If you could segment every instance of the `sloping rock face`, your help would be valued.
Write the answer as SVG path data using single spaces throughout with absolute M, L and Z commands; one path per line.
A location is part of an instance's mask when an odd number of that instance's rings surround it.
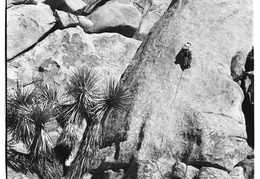
M 55 22 L 55 18 L 49 6 L 41 3 L 35 5 L 19 5 L 11 7 L 7 11 L 7 60 L 9 60 L 33 45 L 54 26 Z
M 134 99 L 131 107 L 125 115 L 129 123 L 129 128 L 126 141 L 121 143 L 118 161 L 127 163 L 134 156 L 137 161 L 150 159 L 157 160 L 161 158 L 176 158 L 194 166 L 207 166 L 230 171 L 237 163 L 245 158 L 250 149 L 246 141 L 245 120 L 241 108 L 243 93 L 237 83 L 233 82 L 230 72 L 231 59 L 238 51 L 245 55 L 249 52 L 252 46 L 252 2 L 239 0 L 215 0 L 211 1 L 201 0 L 193 1 L 172 1 L 170 8 L 152 30 L 137 52 L 135 56 L 122 77 L 122 82 L 131 89 L 134 95 Z M 184 71 L 174 61 L 182 46 L 187 42 L 192 42 L 192 60 L 191 68 Z
M 57 30 L 51 34 L 41 42 L 37 44 L 34 48 L 11 61 L 7 64 L 7 83 L 8 88 L 14 87 L 17 80 L 19 81 L 21 85 L 27 85 L 37 81 L 43 81 L 54 86 L 59 86 L 62 88 L 66 85 L 67 79 L 67 75 L 71 73 L 76 67 L 81 67 L 94 68 L 98 73 L 100 77 L 100 81 L 99 83 L 102 87 L 105 86 L 110 78 L 114 78 L 118 81 L 140 44 L 140 41 L 124 37 L 118 34 L 109 33 L 97 34 L 85 34 L 82 28 L 78 27 L 61 30 Z
M 107 3 L 100 7 L 89 16 L 89 18 L 93 23 L 94 25 L 87 31 L 90 32 L 117 32 L 124 35 L 128 37 L 132 37 L 134 33 L 137 29 L 138 28 L 141 21 L 141 15 L 137 9 L 131 4 L 122 3 L 116 2 L 107 2 Z

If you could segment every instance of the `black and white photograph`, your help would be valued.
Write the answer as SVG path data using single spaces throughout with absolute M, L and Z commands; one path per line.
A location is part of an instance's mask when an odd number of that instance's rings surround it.
M 2 95 L 5 103 L 2 129 L 4 141 L 3 176 L 7 179 L 255 179 L 255 171 L 256 139 L 254 83 L 254 53 L 256 47 L 255 12 L 255 1 L 251 0 L 5 0 L 4 38 L 5 44 L 3 48 L 5 69 L 4 84 L 1 85 L 6 93 Z

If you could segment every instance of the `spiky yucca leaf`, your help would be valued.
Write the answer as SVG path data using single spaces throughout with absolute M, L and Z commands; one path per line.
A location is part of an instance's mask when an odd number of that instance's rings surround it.
M 131 98 L 131 94 L 127 88 L 118 83 L 116 84 L 114 80 L 111 80 L 109 83 L 107 88 L 102 98 L 98 100 L 98 102 L 92 111 L 94 111 L 92 118 L 91 123 L 85 130 L 81 141 L 80 146 L 75 158 L 72 163 L 67 174 L 66 178 L 77 178 L 81 179 L 84 175 L 86 173 L 90 171 L 95 158 L 96 158 L 100 145 L 104 122 L 108 119 L 109 115 L 112 110 L 122 110 L 126 109 L 130 102 Z
M 59 145 L 64 144 L 70 146 L 74 146 L 78 140 L 77 138 L 75 126 L 73 124 L 70 124 L 66 125 L 66 126 L 61 133 L 61 134 L 58 139 L 56 145 Z
M 100 129 L 101 135 L 98 136 L 102 137 L 103 135 L 103 130 L 105 121 L 109 118 L 109 116 L 112 111 L 112 110 L 121 111 L 126 110 L 126 109 L 129 105 L 131 101 L 132 97 L 131 93 L 128 88 L 124 87 L 120 82 L 116 83 L 115 80 L 111 79 L 102 98 L 100 99 L 95 107 L 94 114 L 94 118 L 99 121 L 101 126 Z M 100 138 L 100 142 L 102 142 L 102 138 Z
M 125 110 L 130 103 L 130 102 L 132 98 L 130 91 L 119 82 L 117 84 L 112 78 L 108 84 L 108 85 L 103 96 L 96 102 L 98 102 L 94 109 L 95 118 L 101 121 L 101 123 L 105 123 L 104 122 L 108 117 L 108 116 L 111 111 L 112 110 L 116 110 L 120 111 L 121 110 Z
M 51 87 L 47 84 L 38 84 L 37 87 L 39 90 L 39 97 L 41 101 L 41 102 L 50 104 L 55 105 L 59 105 L 61 100 L 63 96 L 63 95 L 59 88 L 55 88 Z
M 87 114 L 95 103 L 96 93 L 97 90 L 95 86 L 98 80 L 97 76 L 95 71 L 87 69 L 88 68 L 82 69 L 84 68 L 78 68 L 72 75 L 69 79 L 69 84 L 67 92 L 67 95 L 71 102 L 63 106 L 63 110 L 65 114 L 65 119 L 70 119 L 70 123 L 71 122 L 78 125 L 82 125 L 82 121 L 87 118 Z
M 16 172 L 26 174 L 28 170 L 28 168 L 27 155 L 19 152 L 13 149 L 12 148 L 11 146 L 7 146 L 6 159 L 6 165 Z
M 29 146 L 31 141 L 34 134 L 33 126 L 32 125 L 25 115 L 23 110 L 18 110 L 24 107 L 22 106 L 27 106 L 32 105 L 35 101 L 35 89 L 33 88 L 21 88 L 19 87 L 15 92 L 14 94 L 8 94 L 7 97 L 7 116 L 6 120 L 7 124 L 7 133 L 11 135 L 15 141 L 22 141 L 27 147 Z

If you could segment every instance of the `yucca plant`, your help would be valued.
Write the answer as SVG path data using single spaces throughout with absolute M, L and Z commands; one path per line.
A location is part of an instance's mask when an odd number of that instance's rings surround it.
M 55 147 L 56 154 L 63 166 L 64 170 L 64 176 L 66 173 L 66 169 L 65 162 L 68 158 L 71 152 L 74 148 L 77 141 L 77 136 L 75 132 L 75 127 L 78 126 L 78 127 L 82 126 L 83 121 L 85 120 L 88 127 L 91 122 L 90 119 L 91 108 L 95 105 L 95 102 L 97 94 L 96 82 L 97 84 L 98 79 L 95 71 L 85 68 L 77 68 L 69 78 L 69 84 L 66 93 L 64 97 L 64 102 L 61 108 L 62 118 L 60 122 L 63 129 Z
M 80 146 L 75 158 L 72 163 L 67 174 L 66 178 L 76 178 L 80 179 L 83 178 L 84 174 L 90 171 L 92 163 L 93 163 L 99 149 L 101 143 L 101 139 L 103 131 L 104 123 L 108 119 L 110 114 L 112 110 L 124 110 L 127 106 L 131 100 L 131 96 L 129 90 L 119 83 L 116 84 L 114 80 L 111 80 L 108 85 L 105 92 L 100 99 L 96 100 L 97 101 L 95 105 L 91 110 L 92 112 L 90 118 L 91 123 L 89 124 L 84 132 L 80 145 Z
M 59 172 L 53 172 L 59 167 L 55 165 L 52 142 L 46 128 L 46 124 L 56 119 L 57 115 L 55 106 L 47 102 L 43 103 L 41 97 L 43 93 L 38 93 L 38 91 L 34 88 L 27 90 L 23 88 L 18 88 L 16 92 L 12 95 L 8 95 L 7 106 L 7 131 L 8 133 L 14 141 L 18 142 L 20 141 L 26 145 L 27 151 L 26 153 L 22 153 L 14 150 L 11 147 L 7 152 L 8 160 L 7 165 L 17 171 L 25 173 L 29 170 L 31 173 L 35 173 L 41 178 L 57 178 Z M 19 163 L 20 161 L 24 165 L 17 165 L 15 167 L 14 163 Z M 10 143 L 6 145 L 11 146 Z M 19 166 L 22 168 L 18 170 Z M 26 165 L 26 170 L 24 169 Z

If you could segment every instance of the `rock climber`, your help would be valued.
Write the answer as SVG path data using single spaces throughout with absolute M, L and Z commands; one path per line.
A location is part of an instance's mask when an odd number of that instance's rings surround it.
M 184 45 L 183 46 L 181 50 L 181 54 L 183 61 L 184 68 L 187 69 L 191 67 L 192 55 L 190 48 L 191 47 L 191 43 L 189 42 L 188 42 Z

